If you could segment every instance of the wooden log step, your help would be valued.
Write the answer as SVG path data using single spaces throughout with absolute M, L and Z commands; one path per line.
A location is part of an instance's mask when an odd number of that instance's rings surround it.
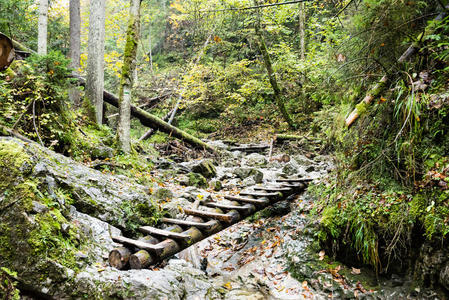
M 230 151 L 259 151 L 268 149 L 271 146 L 269 145 L 251 145 L 249 146 L 242 146 L 232 147 L 231 146 Z
M 187 240 L 191 237 L 190 236 L 182 233 L 179 233 L 167 230 L 164 230 L 149 226 L 143 226 L 139 228 L 141 232 L 158 236 L 160 236 L 177 240 Z
M 313 180 L 312 178 L 290 178 L 286 179 L 278 178 L 280 179 L 275 179 L 276 182 L 294 183 L 296 183 L 309 182 Z
M 188 215 L 190 215 L 209 218 L 209 219 L 213 219 L 225 222 L 226 223 L 231 224 L 237 221 L 239 221 L 238 220 L 240 216 L 238 214 L 232 213 L 225 214 L 212 212 L 198 210 L 192 209 L 183 209 L 184 213 Z
M 127 265 L 131 255 L 130 250 L 125 247 L 118 247 L 110 251 L 108 259 L 109 261 L 110 266 L 120 270 L 124 269 Z
M 234 196 L 224 196 L 225 199 L 235 201 L 246 203 L 248 203 L 258 205 L 268 205 L 270 202 L 268 198 L 262 198 L 257 199 L 244 197 Z
M 277 192 L 292 191 L 292 189 L 288 187 L 261 187 L 258 186 L 254 187 L 254 190 L 259 191 L 273 192 Z
M 192 227 L 193 226 L 198 228 L 199 229 L 211 230 L 216 224 L 218 222 L 214 220 L 211 220 L 207 222 L 198 222 L 169 218 L 161 218 L 161 222 L 169 224 L 173 224 Z
M 207 202 L 202 205 L 209 207 L 219 208 L 227 210 L 235 210 L 244 214 L 249 214 L 255 211 L 255 206 L 251 204 L 246 204 L 241 206 L 237 205 L 231 205 L 223 204 L 216 202 Z
M 156 258 L 153 257 L 148 251 L 144 250 L 140 250 L 132 255 L 131 256 L 129 260 L 130 268 L 133 269 L 142 269 L 147 267 L 153 263 L 156 262 Z
M 276 192 L 277 193 L 269 193 L 251 192 L 240 192 L 240 195 L 245 196 L 262 197 L 266 197 L 270 198 L 277 197 L 281 196 L 281 194 Z
M 111 236 L 112 240 L 116 242 L 131 246 L 136 247 L 140 249 L 146 250 L 153 253 L 159 254 L 163 249 L 164 248 L 160 245 L 161 243 L 155 245 L 136 240 L 128 238 L 121 236 Z

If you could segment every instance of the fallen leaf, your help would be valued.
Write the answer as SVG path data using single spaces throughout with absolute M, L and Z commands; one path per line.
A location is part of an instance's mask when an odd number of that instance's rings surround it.
M 355 275 L 357 275 L 361 273 L 361 270 L 356 268 L 352 267 L 352 269 L 351 273 Z
M 224 286 L 224 287 L 230 290 L 232 289 L 232 286 L 230 282 L 228 282 L 222 286 Z

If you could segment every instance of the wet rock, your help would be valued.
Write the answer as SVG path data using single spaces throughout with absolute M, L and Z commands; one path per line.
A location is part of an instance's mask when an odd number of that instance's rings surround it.
M 262 155 L 258 153 L 254 153 L 247 155 L 245 158 L 245 165 L 252 167 L 261 167 L 266 166 L 266 165 L 268 162 L 265 156 Z

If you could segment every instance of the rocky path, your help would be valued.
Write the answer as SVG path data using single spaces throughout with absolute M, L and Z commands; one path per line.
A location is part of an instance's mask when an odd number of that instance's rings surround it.
M 332 168 L 329 157 L 292 154 L 289 160 L 283 159 L 268 161 L 266 155 L 254 153 L 248 154 L 239 151 L 225 152 L 213 162 L 218 166 L 211 172 L 198 167 L 205 161 L 199 160 L 178 163 L 162 158 L 155 159 L 157 167 L 152 175 L 160 180 L 151 187 L 139 185 L 128 178 L 100 172 L 55 153 L 34 143 L 26 143 L 10 138 L 0 138 L 0 162 L 7 172 L 3 174 L 1 185 L 5 190 L 0 199 L 0 265 L 16 272 L 15 277 L 22 289 L 33 299 L 239 299 L 435 299 L 431 291 L 422 292 L 411 288 L 410 283 L 398 276 L 372 287 L 366 284 L 376 278 L 367 270 L 350 268 L 330 260 L 314 241 L 315 228 L 309 217 L 314 201 L 307 192 L 289 201 L 282 201 L 220 232 L 149 269 L 120 271 L 108 265 L 107 257 L 110 250 L 118 246 L 110 236 L 123 234 L 119 228 L 126 228 L 133 220 L 148 217 L 147 213 L 159 204 L 172 218 L 181 215 L 180 207 L 186 207 L 209 200 L 220 200 L 224 195 L 277 178 L 295 176 L 321 178 Z M 215 146 L 224 145 L 216 141 Z

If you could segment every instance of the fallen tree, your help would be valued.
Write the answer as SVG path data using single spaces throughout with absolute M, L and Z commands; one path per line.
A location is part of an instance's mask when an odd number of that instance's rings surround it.
M 158 130 L 183 141 L 193 146 L 193 147 L 207 150 L 211 152 L 215 152 L 215 149 L 211 146 L 197 138 L 182 130 L 149 113 L 139 107 L 131 106 L 131 116 L 135 117 L 140 121 L 142 125 Z M 105 102 L 118 108 L 118 97 L 104 89 L 103 93 L 103 97 Z M 29 49 L 16 41 L 12 40 L 13 46 L 23 52 L 32 53 L 36 52 L 30 49 Z M 85 86 L 86 82 L 84 78 L 76 75 L 71 75 L 78 81 L 81 86 Z
M 176 127 L 169 124 L 158 117 L 151 114 L 142 109 L 132 105 L 131 108 L 131 116 L 135 117 L 140 121 L 142 125 L 158 130 L 176 138 L 180 139 L 196 148 L 201 148 L 213 152 L 216 150 L 213 147 L 184 131 Z M 114 107 L 118 107 L 118 97 L 104 89 L 103 94 L 104 102 L 114 106 Z M 85 84 L 85 79 L 81 77 L 76 76 L 75 78 L 77 78 L 82 86 Z

